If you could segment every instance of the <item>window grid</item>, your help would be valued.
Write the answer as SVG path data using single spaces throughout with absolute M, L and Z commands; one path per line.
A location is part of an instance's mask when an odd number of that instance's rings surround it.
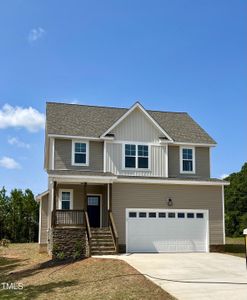
M 87 162 L 87 145 L 86 143 L 76 142 L 74 144 L 74 164 L 78 164 L 78 165 L 82 164 L 86 164 Z
M 147 145 L 126 144 L 125 145 L 125 150 L 124 155 L 125 153 L 125 159 L 124 164 L 125 168 L 142 169 L 148 169 L 149 167 L 149 149 L 148 145 Z
M 69 192 L 62 192 L 61 195 L 61 209 L 65 210 L 70 209 L 70 207 L 71 193 Z
M 185 172 L 194 172 L 193 159 L 193 149 L 191 148 L 182 148 L 182 171 Z

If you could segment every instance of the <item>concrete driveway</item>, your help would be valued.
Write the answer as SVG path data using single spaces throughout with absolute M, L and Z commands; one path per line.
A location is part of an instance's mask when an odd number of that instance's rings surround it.
M 185 253 L 163 254 L 136 254 L 113 256 L 110 257 L 124 260 L 140 272 L 145 274 L 164 279 L 164 280 L 148 277 L 151 280 L 172 295 L 181 300 L 216 299 L 242 300 L 247 300 L 247 272 L 245 263 L 245 259 L 228 255 L 216 253 Z

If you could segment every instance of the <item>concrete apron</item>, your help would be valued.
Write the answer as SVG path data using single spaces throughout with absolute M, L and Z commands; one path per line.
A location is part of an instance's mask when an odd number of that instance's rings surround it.
M 139 253 L 137 254 L 129 254 L 105 256 L 99 256 L 102 258 L 111 258 L 124 260 L 136 269 L 141 273 L 150 275 L 151 277 L 144 275 L 149 279 L 169 293 L 178 299 L 183 300 L 212 300 L 230 299 L 233 300 L 247 300 L 247 273 L 245 259 L 229 255 L 217 253 L 171 253 L 143 254 Z

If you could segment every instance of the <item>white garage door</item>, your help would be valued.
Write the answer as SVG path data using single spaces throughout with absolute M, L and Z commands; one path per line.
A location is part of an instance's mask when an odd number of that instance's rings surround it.
M 209 248 L 208 243 L 208 210 L 178 210 L 171 209 L 167 210 L 161 209 L 126 209 L 126 242 L 127 252 L 208 252 Z

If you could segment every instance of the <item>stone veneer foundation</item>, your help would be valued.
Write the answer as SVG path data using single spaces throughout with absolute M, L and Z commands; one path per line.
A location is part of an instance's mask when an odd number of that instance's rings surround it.
M 69 227 L 71 228 L 65 227 L 67 228 L 61 227 L 56 227 L 51 230 L 50 237 L 50 248 L 53 259 L 64 259 L 73 258 L 75 259 L 89 257 L 89 251 L 87 238 L 86 229 L 84 228 L 77 228 Z

